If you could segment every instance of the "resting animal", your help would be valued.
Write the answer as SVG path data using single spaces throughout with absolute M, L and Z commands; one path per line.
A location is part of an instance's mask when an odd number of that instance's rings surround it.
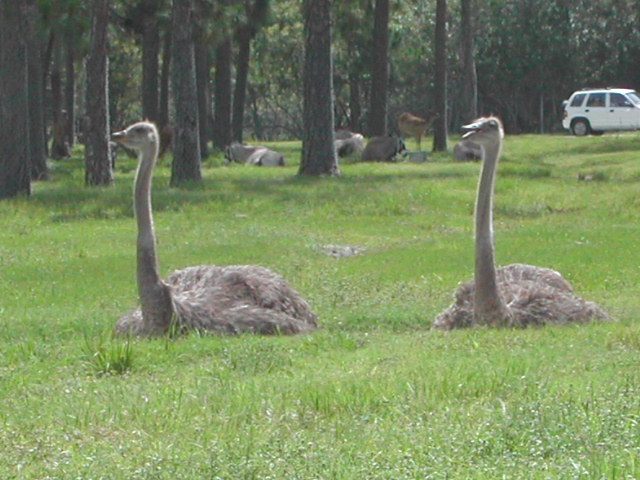
M 227 163 L 235 162 L 242 163 L 249 165 L 264 166 L 270 167 L 273 166 L 285 166 L 286 164 L 282 154 L 263 146 L 247 146 L 237 143 L 233 143 L 225 148 L 225 159 Z
M 404 141 L 400 138 L 388 136 L 382 136 L 378 137 L 374 137 L 370 139 L 362 154 L 362 161 L 390 162 L 395 161 L 396 155 L 401 154 L 406 151 L 406 147 Z
M 462 139 L 454 148 L 453 153 L 454 160 L 459 161 L 478 160 L 482 160 L 482 148 L 477 144 L 469 140 Z
M 342 158 L 350 155 L 354 153 L 361 153 L 364 149 L 364 139 L 363 135 L 345 130 L 336 131 L 334 144 L 338 157 Z

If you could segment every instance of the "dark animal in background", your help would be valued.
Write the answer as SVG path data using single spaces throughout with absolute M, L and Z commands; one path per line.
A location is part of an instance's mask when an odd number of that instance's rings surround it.
M 370 139 L 362 153 L 362 161 L 387 162 L 392 162 L 396 160 L 396 156 L 405 152 L 406 148 L 404 141 L 401 138 L 388 136 L 379 136 Z
M 453 152 L 454 160 L 459 161 L 470 161 L 481 160 L 482 156 L 482 150 L 480 146 L 471 141 L 463 139 L 455 145 Z
M 437 117 L 437 115 L 433 115 L 428 121 L 424 119 L 407 112 L 403 112 L 398 119 L 398 127 L 401 134 L 404 138 L 411 137 L 415 137 L 418 145 L 418 150 L 421 150 L 421 138 L 431 126 Z
M 137 283 L 141 306 L 121 318 L 116 327 L 116 333 L 124 335 L 152 336 L 194 329 L 222 334 L 254 333 L 261 334 L 294 334 L 312 331 L 317 328 L 316 317 L 306 301 L 278 274 L 259 266 L 193 266 L 174 272 L 164 281 L 160 277 L 156 249 L 156 243 L 151 200 L 152 175 L 158 157 L 159 145 L 159 135 L 155 126 L 148 122 L 140 122 L 112 135 L 112 140 L 125 145 L 139 152 L 140 157 L 134 184 L 134 209 L 138 228 L 137 247 Z
M 243 163 L 249 165 L 270 167 L 275 166 L 285 166 L 286 164 L 282 154 L 263 146 L 247 146 L 237 143 L 233 143 L 225 148 L 225 159 L 228 163 L 233 162 Z
M 596 304 L 575 295 L 571 285 L 557 270 L 524 264 L 513 264 L 497 269 L 495 265 L 495 250 L 493 240 L 493 198 L 498 161 L 501 153 L 504 134 L 500 120 L 495 117 L 486 117 L 464 127 L 466 133 L 462 139 L 469 139 L 482 147 L 483 160 L 477 193 L 475 216 L 475 279 L 461 285 L 455 293 L 454 303 L 436 318 L 434 324 L 435 328 L 450 329 L 482 325 L 498 327 L 525 327 L 609 319 L 609 315 Z

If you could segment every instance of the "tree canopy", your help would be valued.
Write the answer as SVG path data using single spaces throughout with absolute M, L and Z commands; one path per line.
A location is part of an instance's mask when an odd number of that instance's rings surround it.
M 560 128 L 560 104 L 573 90 L 587 86 L 620 86 L 640 88 L 640 64 L 636 60 L 640 51 L 640 34 L 637 3 L 629 0 L 568 1 L 564 0 L 493 0 L 489 2 L 474 2 L 473 34 L 478 94 L 478 114 L 491 113 L 504 117 L 506 131 L 524 132 L 552 131 Z M 302 138 L 303 20 L 298 2 L 293 0 L 271 0 L 269 14 L 255 34 L 252 45 L 244 117 L 244 135 L 248 138 Z M 435 53 L 434 45 L 436 0 L 390 0 L 389 23 L 389 76 L 387 110 L 389 132 L 395 132 L 397 115 L 406 110 L 423 117 L 434 109 Z M 373 56 L 374 0 L 355 0 L 348 2 L 332 2 L 335 114 L 336 126 L 365 132 L 372 85 L 371 63 Z M 448 128 L 454 132 L 462 121 L 461 99 L 465 78 L 462 55 L 463 30 L 460 2 L 448 0 L 447 4 Z M 120 34 L 111 50 L 111 56 L 120 56 L 121 61 L 112 66 L 112 90 L 124 91 L 122 83 L 131 81 L 131 72 L 139 76 L 140 41 Z M 212 17 L 208 22 L 210 30 L 220 32 L 246 21 L 243 2 L 227 1 L 227 16 Z M 122 123 L 140 118 L 140 99 L 119 97 L 112 94 L 113 117 Z M 239 52 L 234 38 L 232 65 L 234 75 Z M 546 111 L 541 125 L 540 104 Z
M 473 113 L 500 115 L 510 133 L 560 130 L 562 100 L 577 88 L 611 86 L 640 87 L 640 37 L 638 3 L 630 0 L 492 0 L 488 2 L 419 0 L 388 0 L 388 16 L 376 25 L 376 10 L 387 3 L 374 0 L 355 0 L 348 2 L 331 2 L 334 127 L 367 133 L 372 110 L 384 105 L 386 133 L 397 133 L 397 118 L 404 110 L 425 118 L 440 109 L 440 127 L 453 132 Z M 206 156 L 208 140 L 219 149 L 233 139 L 303 139 L 304 20 L 299 0 L 188 0 L 192 22 L 201 149 Z M 76 139 L 87 140 L 83 125 L 89 107 L 84 96 L 88 74 L 85 61 L 91 47 L 91 3 L 73 0 L 30 0 L 30 13 L 21 16 L 16 29 L 27 47 L 31 87 L 28 125 L 33 130 L 28 137 L 40 142 L 43 120 L 48 134 L 49 156 L 64 157 Z M 176 121 L 171 82 L 172 22 L 173 2 L 169 0 L 111 0 L 109 14 L 108 78 L 109 126 L 116 129 L 144 117 L 157 118 L 160 127 Z M 436 5 L 446 6 L 444 72 L 436 70 Z M 43 149 L 30 149 L 32 178 L 45 178 Z M 380 55 L 381 46 L 373 41 L 381 24 L 388 34 L 387 55 Z M 10 60 L 13 37 L 6 32 L 0 50 Z M 385 92 L 386 105 L 376 102 L 379 90 Z M 376 85 L 381 73 L 388 84 L 381 90 Z M 24 66 L 6 65 L 7 71 L 21 72 Z M 436 88 L 438 78 L 446 78 L 446 89 Z M 10 112 L 5 110 L 0 121 L 10 122 Z M 380 58 L 386 58 L 386 73 L 379 63 Z M 11 156 L 12 149 L 5 146 L 0 150 Z M 41 101 L 33 91 L 41 88 Z M 30 191 L 24 185 L 15 191 Z M 6 91 L 10 83 L 0 83 Z M 1 159 L 8 166 L 13 160 Z

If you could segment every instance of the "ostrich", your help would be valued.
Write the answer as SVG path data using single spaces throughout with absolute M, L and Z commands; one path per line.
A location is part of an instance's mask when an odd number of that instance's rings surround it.
M 464 139 L 469 139 L 482 147 L 483 161 L 478 187 L 475 215 L 475 279 L 460 286 L 455 294 L 454 303 L 436 318 L 434 328 L 447 329 L 469 327 L 476 324 L 500 327 L 524 327 L 532 325 L 559 324 L 570 322 L 583 322 L 609 319 L 609 315 L 596 304 L 576 296 L 570 283 L 558 272 L 551 269 L 522 264 L 514 264 L 495 270 L 492 216 L 495 178 L 498 162 L 501 152 L 504 134 L 500 120 L 494 116 L 477 119 L 473 124 L 463 127 Z
M 158 157 L 159 137 L 156 127 L 149 122 L 140 122 L 112 135 L 113 140 L 139 152 L 139 162 L 134 185 L 134 207 L 138 230 L 137 245 L 137 282 L 141 306 L 121 318 L 116 327 L 116 334 L 151 336 L 193 329 L 223 334 L 253 333 L 264 334 L 294 334 L 312 331 L 317 327 L 316 317 L 305 300 L 287 284 L 282 277 L 265 268 L 257 266 L 193 266 L 174 272 L 164 281 L 160 278 L 156 250 L 156 239 L 152 214 L 151 197 L 152 174 Z

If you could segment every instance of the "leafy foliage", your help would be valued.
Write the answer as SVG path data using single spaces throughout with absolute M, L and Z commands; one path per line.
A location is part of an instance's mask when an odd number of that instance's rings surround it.
M 640 38 L 636 3 L 630 0 L 567 1 L 563 0 L 494 0 L 475 3 L 476 42 L 480 113 L 501 115 L 510 133 L 559 130 L 561 117 L 561 102 L 575 89 L 587 86 L 624 86 L 634 88 L 640 84 L 640 71 L 636 60 L 640 52 Z M 269 17 L 253 43 L 245 123 L 249 138 L 281 139 L 302 137 L 302 16 L 299 2 L 292 0 L 271 0 Z M 434 55 L 433 51 L 435 2 L 430 0 L 391 2 L 390 37 L 389 130 L 394 133 L 397 116 L 405 109 L 426 117 L 433 108 Z M 336 125 L 363 131 L 370 95 L 373 16 L 373 0 L 333 3 L 334 31 L 333 45 Z M 140 117 L 139 94 L 141 86 L 139 39 L 129 33 L 150 4 L 146 1 L 128 2 L 113 1 L 114 20 L 111 35 L 111 115 L 115 125 L 121 126 Z M 198 21 L 213 55 L 217 45 L 239 25 L 246 23 L 246 5 L 239 1 L 214 2 L 197 0 Z M 85 3 L 74 0 L 40 0 L 43 32 L 70 29 L 75 32 L 82 54 L 88 43 L 88 10 Z M 460 15 L 458 2 L 448 2 L 449 128 L 455 131 L 459 123 L 459 102 L 456 94 L 461 90 L 460 52 Z M 165 31 L 170 23 L 168 2 L 151 2 Z

